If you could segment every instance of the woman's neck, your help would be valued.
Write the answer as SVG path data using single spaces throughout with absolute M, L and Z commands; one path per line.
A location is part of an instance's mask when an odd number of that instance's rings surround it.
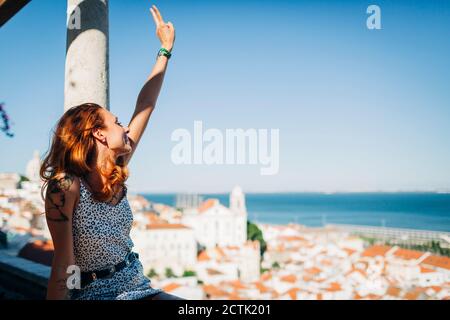
M 105 152 L 100 152 L 96 162 L 96 168 L 89 173 L 84 178 L 93 191 L 98 191 L 102 189 L 107 180 L 101 173 L 100 171 L 107 172 L 112 169 L 108 158 L 111 157 L 116 161 L 115 157 L 106 150 Z
M 100 191 L 103 187 L 106 182 L 105 178 L 96 170 L 94 171 L 93 171 L 86 176 L 84 178 L 91 190 L 91 191 L 96 192 Z

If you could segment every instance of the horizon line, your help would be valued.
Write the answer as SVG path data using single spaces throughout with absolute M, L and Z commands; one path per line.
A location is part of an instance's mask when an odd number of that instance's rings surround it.
M 400 190 L 337 190 L 333 191 L 315 190 L 292 190 L 270 191 L 256 191 L 252 190 L 248 191 L 243 190 L 245 194 L 288 194 L 305 193 L 328 194 L 343 194 L 341 193 L 350 194 L 373 193 L 422 193 L 445 194 L 450 194 L 450 189 L 442 189 L 438 190 L 434 189 L 432 190 L 428 189 L 404 190 L 398 189 Z M 182 191 L 178 190 L 170 191 L 137 191 L 130 188 L 130 192 L 141 194 L 183 194 L 229 194 L 232 190 L 226 191 L 205 192 L 193 191 Z

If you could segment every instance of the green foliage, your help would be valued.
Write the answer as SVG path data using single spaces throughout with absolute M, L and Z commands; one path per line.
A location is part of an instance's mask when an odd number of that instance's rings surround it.
M 401 248 L 413 250 L 426 252 L 430 252 L 437 255 L 450 257 L 450 248 L 442 248 L 439 241 L 433 241 L 426 243 L 422 244 L 406 243 L 396 242 L 398 241 L 387 240 L 372 238 L 361 236 L 360 238 L 370 245 L 373 245 L 378 243 L 389 246 L 397 246 Z
M 195 276 L 196 274 L 196 272 L 191 270 L 185 270 L 182 276 L 184 277 Z
M 21 188 L 22 190 L 23 186 L 23 182 L 27 182 L 30 181 L 26 176 L 22 175 L 20 175 L 20 179 L 18 184 L 18 188 Z
M 450 249 L 448 248 L 442 248 L 439 241 L 434 241 L 434 240 L 430 242 L 425 244 L 394 244 L 402 248 L 420 251 L 428 251 L 437 255 L 450 257 Z
M 360 236 L 361 239 L 366 242 L 371 246 L 375 244 L 377 241 L 377 239 L 376 238 L 372 238 L 368 237 Z
M 262 258 L 267 248 L 267 245 L 263 237 L 262 231 L 258 228 L 256 224 L 254 224 L 248 220 L 247 221 L 247 240 L 255 240 L 259 241 L 260 245 L 260 250 L 261 256 Z
M 147 277 L 152 278 L 157 277 L 158 275 L 154 269 L 152 267 L 152 270 L 151 268 L 147 274 Z
M 166 268 L 165 271 L 165 276 L 168 278 L 173 278 L 177 276 L 173 273 L 173 272 L 171 268 Z
M 272 264 L 272 268 L 275 269 L 279 269 L 280 267 L 279 263 L 276 261 Z
M 260 270 L 260 274 L 264 274 L 266 272 L 270 270 L 270 269 L 265 268 L 261 267 Z

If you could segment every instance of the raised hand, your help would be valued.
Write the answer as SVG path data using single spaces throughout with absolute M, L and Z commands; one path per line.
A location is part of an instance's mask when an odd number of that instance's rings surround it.
M 163 19 L 161 14 L 158 9 L 154 4 L 150 9 L 154 21 L 156 26 L 156 34 L 161 43 L 161 46 L 170 51 L 172 50 L 175 40 L 175 30 L 173 24 L 170 22 L 165 23 Z

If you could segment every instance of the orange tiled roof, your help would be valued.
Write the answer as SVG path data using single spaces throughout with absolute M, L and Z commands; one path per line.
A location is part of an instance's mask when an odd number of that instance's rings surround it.
M 418 296 L 419 298 L 420 293 L 419 291 L 413 290 L 414 291 L 410 291 L 405 294 L 403 298 L 407 300 L 417 300 Z
M 357 272 L 361 274 L 362 276 L 367 277 L 367 273 L 363 270 L 356 268 L 352 267 L 352 269 L 345 274 L 347 276 L 355 272 Z
M 210 275 L 222 275 L 223 273 L 215 269 L 211 268 L 206 268 L 207 273 Z
M 14 213 L 14 211 L 8 208 L 6 208 L 0 207 L 0 211 L 9 215 L 13 215 Z
M 258 249 L 259 247 L 259 241 L 257 240 L 247 240 L 245 244 L 245 245 L 254 249 Z
M 448 257 L 432 255 L 430 255 L 421 263 L 424 264 L 429 265 L 431 266 L 445 269 L 450 270 L 450 258 Z
M 319 274 L 321 271 L 322 270 L 316 267 L 310 267 L 312 268 L 308 268 L 304 270 L 306 272 L 312 274 Z
M 242 282 L 238 280 L 234 280 L 234 281 L 229 282 L 230 285 L 236 289 L 245 289 L 247 288 Z
M 304 275 L 303 278 L 302 276 L 303 281 L 307 282 L 312 280 L 313 278 L 314 277 Z
M 286 282 L 295 283 L 297 279 L 297 278 L 294 274 L 290 274 L 288 275 L 283 276 L 279 279 L 282 281 Z
M 264 281 L 270 280 L 272 278 L 272 274 L 269 272 L 267 272 L 262 275 L 261 276 L 261 280 Z
M 255 285 L 256 288 L 262 293 L 268 292 L 272 290 L 270 289 L 261 282 L 256 282 Z
M 358 272 L 362 275 L 366 277 L 367 277 L 367 275 L 366 271 L 359 269 L 355 269 L 354 271 Z
M 356 293 L 353 298 L 355 300 L 361 300 L 363 297 L 357 293 Z
M 226 255 L 224 251 L 219 247 L 215 247 L 216 252 L 217 252 L 220 257 L 221 258 L 226 257 Z
M 218 203 L 218 200 L 216 199 L 207 199 L 207 200 L 200 204 L 200 206 L 198 208 L 199 213 L 202 213 L 209 209 Z
M 405 260 L 416 260 L 418 259 L 426 253 L 414 250 L 402 249 L 398 249 L 394 252 L 394 256 Z
M 207 253 L 206 251 L 202 251 L 199 255 L 198 257 L 198 261 L 207 261 L 211 259 Z
M 216 296 L 214 297 L 223 296 L 228 296 L 229 294 L 225 291 L 213 285 L 203 285 L 203 291 L 210 296 Z
M 435 272 L 435 270 L 421 266 L 420 267 L 420 272 L 423 273 L 430 273 Z
M 272 295 L 272 299 L 275 299 L 279 297 L 281 295 L 275 290 L 273 290 L 271 291 Z
M 330 292 L 341 291 L 342 289 L 341 285 L 340 284 L 336 282 L 332 282 L 331 284 L 330 282 L 330 285 L 326 290 Z
M 363 257 L 368 257 L 383 256 L 392 248 L 389 246 L 375 245 L 366 249 L 362 254 Z
M 168 284 L 162 288 L 163 291 L 170 292 L 180 287 L 181 287 L 181 285 L 177 283 L 170 283 Z
M 442 287 L 440 286 L 431 286 L 432 289 L 436 292 L 440 292 L 442 289 Z
M 278 239 L 284 241 L 305 241 L 306 239 L 300 236 L 279 236 Z
M 343 249 L 349 256 L 356 252 L 357 251 L 352 249 L 346 248 Z
M 396 287 L 391 286 L 387 289 L 386 293 L 387 295 L 395 297 L 399 297 L 401 292 L 401 289 Z
M 246 300 L 246 298 L 239 296 L 240 295 L 236 292 L 233 292 L 229 295 L 228 300 Z
M 153 224 L 160 223 L 167 223 L 167 221 L 159 217 L 159 216 L 152 212 L 153 213 L 146 213 L 145 215 L 149 223 Z
M 292 288 L 285 292 L 284 294 L 288 294 L 291 298 L 293 300 L 297 300 L 297 292 L 301 289 L 293 287 L 295 288 Z

